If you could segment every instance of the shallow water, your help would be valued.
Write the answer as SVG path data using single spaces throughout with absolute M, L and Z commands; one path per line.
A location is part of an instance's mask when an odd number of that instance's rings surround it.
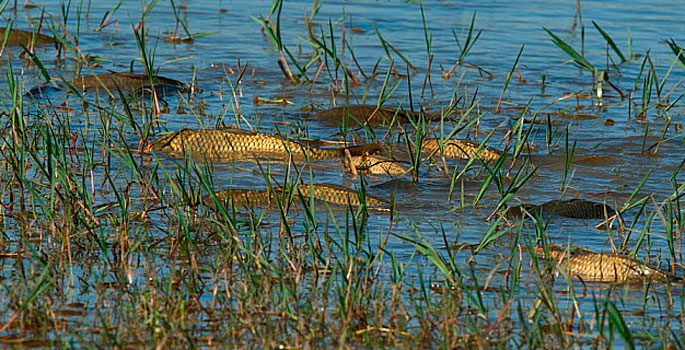
M 322 72 L 314 84 L 293 84 L 285 80 L 278 67 L 276 50 L 252 17 L 268 14 L 270 2 L 224 1 L 189 3 L 181 15 L 192 33 L 210 33 L 190 43 L 169 44 L 162 41 L 175 27 L 170 2 L 161 2 L 145 17 L 149 48 L 154 47 L 154 61 L 160 75 L 190 83 L 194 80 L 201 93 L 167 98 L 168 112 L 161 115 L 160 131 L 228 125 L 306 135 L 314 139 L 334 139 L 340 128 L 308 118 L 303 110 L 362 103 L 375 104 L 383 90 L 382 83 L 390 64 L 374 28 L 417 69 L 413 72 L 396 53 L 390 53 L 398 74 L 410 74 L 410 79 L 389 77 L 398 87 L 385 103 L 385 107 L 426 108 L 435 111 L 447 106 L 454 93 L 469 101 L 476 92 L 483 115 L 477 131 L 457 135 L 480 140 L 494 131 L 487 145 L 499 149 L 505 148 L 504 135 L 528 103 L 527 119 L 538 113 L 555 121 L 550 130 L 544 125 L 533 126 L 530 141 L 537 151 L 530 155 L 530 163 L 538 168 L 533 177 L 518 191 L 510 203 L 541 203 L 562 197 L 594 199 L 620 208 L 649 173 L 639 196 L 653 195 L 644 209 L 650 214 L 658 213 L 659 205 L 681 185 L 684 139 L 682 130 L 684 109 L 679 102 L 666 113 L 650 109 L 645 118 L 636 118 L 636 106 L 605 84 L 602 108 L 591 97 L 558 99 L 571 93 L 591 92 L 592 75 L 571 64 L 543 30 L 544 26 L 577 48 L 581 45 L 581 18 L 584 25 L 584 52 L 588 61 L 609 72 L 610 80 L 638 105 L 643 98 L 642 79 L 636 81 L 648 49 L 659 81 L 667 75 L 662 93 L 670 103 L 682 96 L 685 70 L 673 62 L 675 56 L 663 40 L 673 38 L 682 46 L 685 33 L 682 2 L 665 0 L 650 3 L 583 1 L 579 18 L 575 4 L 568 1 L 429 1 L 423 3 L 428 29 L 432 36 L 431 85 L 422 91 L 428 60 L 419 4 L 408 2 L 362 1 L 325 1 L 316 17 L 314 30 L 330 39 L 329 18 L 335 24 L 334 37 L 340 53 L 342 25 L 357 60 L 356 64 L 346 47 L 341 59 L 361 78 L 357 63 L 368 75 L 377 64 L 379 76 L 347 91 L 334 91 L 343 84 L 342 71 Z M 448 199 L 451 179 L 436 168 L 423 166 L 418 184 L 412 184 L 408 176 L 403 186 L 387 186 L 385 176 L 368 176 L 368 193 L 384 198 L 395 197 L 398 217 L 372 213 L 369 218 L 368 243 L 377 247 L 390 231 L 399 236 L 415 237 L 418 232 L 443 254 L 445 245 L 478 244 L 492 223 L 486 221 L 500 198 L 494 184 L 476 207 L 471 205 L 488 173 L 478 165 L 457 182 L 451 203 Z M 80 20 L 80 51 L 103 60 L 92 72 L 143 70 L 131 23 L 138 23 L 142 12 L 139 2 L 126 2 L 113 14 L 113 23 L 98 32 L 93 31 L 114 4 L 99 1 L 89 4 Z M 608 252 L 627 236 L 597 228 L 594 220 L 554 219 L 545 229 L 551 240 Z M 291 0 L 284 5 L 281 24 L 284 43 L 302 63 L 312 51 L 302 39 L 308 36 L 303 15 L 311 10 L 311 2 Z M 683 326 L 673 319 L 659 317 L 663 312 L 682 316 L 682 286 L 656 286 L 644 313 L 659 320 L 654 328 L 669 328 L 682 339 Z M 265 188 L 264 177 L 254 162 L 211 164 L 214 189 L 230 187 Z M 390 235 L 385 249 L 411 265 L 406 273 L 416 286 L 427 281 L 442 282 L 441 274 L 406 241 Z M 671 260 L 664 235 L 669 220 L 655 214 L 648 229 L 649 253 L 642 248 L 638 255 L 665 269 Z M 496 264 L 512 257 L 511 236 L 507 233 L 477 256 L 474 272 L 483 281 L 493 268 L 503 271 L 511 266 Z M 303 179 L 358 188 L 361 179 L 341 172 L 337 160 L 302 167 Z M 476 13 L 476 29 L 483 32 L 462 65 L 446 80 L 441 75 L 459 56 L 453 32 L 464 40 L 472 14 Z M 70 118 L 71 128 L 93 143 L 102 140 L 97 113 L 77 113 Z M 148 172 L 180 177 L 181 187 L 189 176 L 178 170 L 182 162 L 158 154 L 141 163 Z M 54 61 L 52 49 L 42 48 L 37 53 L 51 76 L 71 80 L 77 68 L 73 60 Z M 615 67 L 606 57 L 617 59 L 590 21 L 597 21 L 627 56 L 629 37 L 636 57 Z M 15 58 L 11 63 L 15 75 L 21 75 L 26 90 L 44 82 L 38 68 Z M 583 292 L 579 313 L 592 314 L 592 298 L 604 298 L 607 285 L 572 283 Z M 643 290 L 629 286 L 615 290 L 625 310 L 641 309 Z M 19 9 L 3 13 L 15 19 L 14 28 L 23 28 L 40 15 L 40 9 Z M 565 131 L 576 150 L 565 192 L 561 192 L 565 155 Z M 520 48 L 524 47 L 518 67 L 506 91 L 501 113 L 494 113 L 504 82 Z M 38 104 L 79 106 L 79 98 L 56 91 Z M 148 263 L 148 254 L 135 254 L 140 265 L 153 264 L 162 276 L 177 268 L 158 256 Z M 165 237 L 166 216 L 152 214 L 153 227 L 143 236 L 153 240 Z M 123 158 L 114 157 L 112 167 L 124 173 L 114 183 L 124 186 L 132 171 Z M 536 283 L 530 281 L 518 295 L 527 308 L 536 300 Z M 107 280 L 108 272 L 97 268 L 82 279 L 96 284 Z M 281 163 L 268 163 L 277 181 L 293 169 Z M 323 206 L 318 208 L 322 231 L 336 229 Z M 253 104 L 253 97 L 293 101 L 286 105 Z M 301 233 L 309 230 L 301 212 L 295 215 L 294 229 Z M 140 138 L 129 130 L 122 136 L 130 148 L 137 148 Z M 58 16 L 61 10 L 58 2 L 43 1 L 46 13 Z M 278 213 L 269 213 L 269 231 L 278 238 Z M 96 205 L 117 200 L 111 192 L 94 195 Z M 489 284 L 504 288 L 508 283 L 504 274 L 497 272 Z M 128 277 L 142 285 L 148 267 L 141 268 Z M 521 229 L 527 241 L 535 238 L 535 229 L 527 222 Z M 630 327 L 650 330 L 639 319 L 625 316 Z M 102 103 L 125 115 L 120 103 L 103 98 Z M 72 299 L 90 305 L 94 294 L 87 292 Z M 72 12 L 66 28 L 75 36 L 77 16 Z M 488 299 L 493 318 L 502 302 L 494 297 Z M 8 279 L 16 268 L 4 261 L 2 275 Z M 457 256 L 459 266 L 468 271 L 468 253 Z M 6 233 L 10 247 L 20 240 L 16 231 Z M 92 187 L 103 181 L 102 169 L 95 169 Z M 635 223 L 635 233 L 646 227 L 645 214 Z M 682 261 L 682 239 L 678 238 L 675 259 Z M 236 116 L 232 85 L 244 118 Z M 347 215 L 340 209 L 331 215 L 344 224 Z M 645 151 L 665 137 L 654 156 Z M 548 130 L 557 133 L 550 147 L 546 145 Z M 135 211 L 145 205 L 141 199 L 129 203 Z M 632 209 L 623 216 L 630 223 L 637 210 Z M 634 233 L 627 244 L 633 249 L 639 234 Z M 370 133 L 361 131 L 357 136 L 371 142 Z M 381 138 L 386 130 L 378 127 L 374 134 Z M 247 67 L 241 81 L 237 81 L 241 67 Z M 197 264 L 213 265 L 200 256 Z M 89 268 L 78 268 L 71 273 L 78 275 Z M 465 164 L 449 161 L 450 169 Z M 77 290 L 84 285 L 76 280 L 72 287 Z M 307 73 L 311 77 L 317 69 L 314 64 Z M 75 265 L 89 265 L 85 257 Z M 561 117 L 561 113 L 588 117 Z M 2 74 L 0 87 L 8 84 Z M 560 280 L 558 289 L 569 288 Z M 651 104 L 658 99 L 652 90 Z M 170 194 L 170 184 L 161 194 Z

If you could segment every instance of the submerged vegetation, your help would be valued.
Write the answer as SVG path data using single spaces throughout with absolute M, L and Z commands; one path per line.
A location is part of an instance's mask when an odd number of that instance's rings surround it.
M 541 42 L 494 43 L 476 13 L 467 10 L 453 29 L 432 7 L 453 6 L 441 3 L 402 3 L 399 16 L 418 19 L 395 28 L 360 20 L 346 11 L 333 12 L 317 0 L 300 8 L 280 0 L 241 11 L 183 1 L 101 4 L 84 0 L 36 4 L 0 1 L 3 80 L 0 89 L 0 226 L 0 343 L 4 346 L 53 347 L 227 347 L 310 348 L 333 347 L 460 348 L 521 347 L 568 348 L 581 346 L 682 348 L 685 344 L 683 261 L 684 210 L 682 105 L 685 52 L 674 38 L 653 38 L 654 50 L 636 51 L 629 36 L 627 49 L 601 19 L 591 22 L 597 36 L 586 33 L 580 0 L 570 29 L 535 24 Z M 368 10 L 362 1 L 354 9 Z

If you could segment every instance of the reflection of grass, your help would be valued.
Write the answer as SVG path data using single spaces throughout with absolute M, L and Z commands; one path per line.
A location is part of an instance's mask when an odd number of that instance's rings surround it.
M 528 186 L 556 193 L 555 175 L 563 192 L 570 189 L 576 149 L 573 127 L 548 128 L 545 142 L 552 151 L 562 142 L 564 171 L 539 176 L 536 157 L 526 150 L 541 137 L 535 124 L 525 122 L 535 105 L 529 101 L 510 127 L 494 127 L 487 111 L 511 112 L 478 90 L 456 83 L 453 102 L 438 115 L 422 110 L 406 124 L 392 123 L 384 138 L 369 125 L 351 132 L 343 125 L 343 137 L 387 142 L 413 163 L 413 179 L 421 187 L 434 166 L 451 184 L 407 199 L 398 194 L 398 209 L 381 216 L 367 206 L 367 193 L 378 192 L 361 177 L 352 179 L 361 205 L 334 210 L 297 191 L 296 185 L 313 184 L 319 174 L 339 176 L 333 166 L 291 161 L 253 165 L 209 164 L 142 153 L 146 141 L 173 124 L 160 123 L 165 115 L 159 97 L 129 96 L 114 90 L 107 96 L 86 96 L 72 86 L 65 101 L 27 101 L 18 60 L 8 60 L 4 102 L 0 108 L 0 257 L 0 307 L 0 342 L 37 341 L 38 345 L 124 347 L 248 347 L 319 348 L 340 347 L 453 348 L 498 347 L 653 346 L 681 341 L 682 325 L 663 320 L 683 312 L 676 286 L 649 284 L 630 286 L 585 283 L 556 272 L 554 261 L 536 257 L 534 245 L 547 248 L 554 225 L 537 220 L 507 224 L 500 214 Z M 408 93 L 408 111 L 416 108 L 411 85 L 418 74 L 428 85 L 431 73 L 413 65 L 415 55 L 376 27 L 375 37 L 382 47 L 375 67 L 365 67 L 355 55 L 350 37 L 342 38 L 343 21 L 326 21 L 319 33 L 313 23 L 318 3 L 306 22 L 311 56 L 288 51 L 281 38 L 283 1 L 275 1 L 268 17 L 258 20 L 271 40 L 288 79 L 299 82 L 326 82 L 320 91 L 316 85 L 292 88 L 332 94 L 337 101 L 352 100 L 358 86 L 376 99 L 378 107 L 394 103 L 401 93 Z M 657 248 L 673 272 L 678 272 L 685 223 L 681 201 L 685 188 L 680 177 L 684 161 L 671 171 L 671 193 L 664 200 L 649 192 L 658 184 L 648 173 L 630 193 L 620 212 L 632 214 L 606 230 L 607 239 L 620 241 L 617 251 L 654 259 Z M 444 159 L 439 151 L 428 160 L 421 149 L 425 139 L 432 136 L 444 143 L 458 137 L 478 139 L 505 152 L 496 162 L 486 163 L 475 157 L 460 161 Z M 665 85 L 669 75 L 657 77 L 656 62 L 646 55 L 634 81 L 639 114 L 677 100 L 678 82 L 670 93 Z M 282 188 L 273 208 L 245 208 L 219 199 L 214 192 L 227 186 L 226 175 L 237 181 L 260 179 L 266 189 Z M 157 69 L 157 48 L 150 42 L 150 24 L 142 20 L 132 31 L 138 49 L 131 61 L 141 63 L 152 81 Z M 421 9 L 428 67 L 434 62 L 453 62 L 454 57 L 440 57 L 433 49 L 432 18 Z M 459 38 L 456 65 L 461 65 L 479 37 L 474 14 L 465 38 Z M 67 61 L 93 69 L 75 38 L 64 37 Z M 239 85 L 246 68 L 230 84 L 238 124 L 257 125 L 255 117 L 241 114 Z M 46 80 L 58 74 L 39 49 L 28 60 Z M 192 111 L 198 123 L 211 124 L 211 113 L 201 112 L 196 100 L 177 99 L 178 106 Z M 465 229 L 482 232 L 472 254 L 452 248 L 464 244 Z M 628 60 L 604 31 L 594 24 L 617 58 Z M 500 94 L 501 99 L 522 56 L 520 52 L 510 69 Z M 105 16 L 96 31 L 107 28 L 120 3 Z M 187 34 L 178 6 L 173 4 L 173 15 Z M 682 49 L 670 41 L 677 60 L 682 62 Z M 666 127 L 659 142 L 674 141 Z M 644 151 L 656 153 L 660 147 L 648 147 L 646 129 Z M 448 211 L 450 198 L 459 198 L 460 204 Z M 143 17 L 151 12 L 154 2 L 145 7 Z M 576 64 L 590 64 L 580 55 Z

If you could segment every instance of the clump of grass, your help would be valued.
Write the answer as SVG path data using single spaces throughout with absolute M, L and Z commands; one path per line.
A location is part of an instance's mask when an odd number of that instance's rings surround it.
M 299 80 L 298 76 L 293 74 L 288 60 L 287 60 L 285 55 L 287 54 L 290 62 L 296 65 L 300 72 L 300 76 L 304 76 L 304 71 L 299 66 L 295 58 L 287 47 L 283 44 L 281 32 L 281 16 L 283 5 L 283 0 L 274 0 L 268 15 L 266 18 L 262 17 L 258 18 L 253 17 L 253 19 L 262 26 L 269 39 L 276 48 L 280 57 L 278 64 L 286 78 L 287 78 L 294 82 L 298 82 Z M 275 14 L 276 15 L 275 24 L 270 18 Z
M 466 36 L 466 38 L 460 39 L 456 32 L 452 30 L 453 36 L 459 49 L 459 55 L 454 64 L 447 70 L 443 72 L 443 79 L 449 79 L 451 75 L 458 66 L 464 63 L 466 57 L 480 37 L 482 30 L 480 30 L 476 33 L 474 30 L 475 27 L 476 13 L 474 13 L 471 19 L 469 27 Z

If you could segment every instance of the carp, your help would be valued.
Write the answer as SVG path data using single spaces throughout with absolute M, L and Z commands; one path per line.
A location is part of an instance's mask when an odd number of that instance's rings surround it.
M 409 122 L 410 118 L 419 118 L 420 112 L 414 112 L 382 107 L 378 107 L 374 105 L 350 105 L 335 107 L 317 112 L 311 117 L 314 119 L 342 123 L 346 120 L 352 126 L 356 127 L 366 125 L 388 125 L 394 120 L 403 123 Z
M 360 206 L 362 203 L 358 194 L 355 190 L 343 186 L 328 184 L 301 184 L 291 188 L 296 200 L 300 195 L 305 201 L 311 197 L 317 200 L 331 204 L 343 206 Z M 235 189 L 227 189 L 216 192 L 216 196 L 222 201 L 226 203 L 230 200 L 236 206 L 252 207 L 257 206 L 271 206 L 277 198 L 281 198 L 286 190 L 282 188 L 275 188 L 271 190 Z M 385 208 L 389 206 L 389 202 L 383 199 L 369 195 L 365 195 L 365 201 L 366 205 L 371 208 Z M 210 198 L 206 196 L 205 200 L 208 201 Z
M 551 260 L 558 264 L 557 268 L 572 277 L 581 279 L 585 281 L 608 282 L 625 282 L 647 280 L 667 281 L 675 279 L 669 274 L 661 270 L 642 263 L 625 256 L 609 253 L 597 253 L 584 248 L 575 247 L 571 247 L 567 250 L 564 246 L 549 245 L 547 255 L 542 247 L 536 246 L 535 253 L 538 257 Z
M 8 35 L 6 45 L 15 46 L 23 45 L 24 47 L 29 48 L 33 45 L 53 44 L 57 45 L 58 41 L 54 38 L 48 35 L 15 29 L 11 29 Z M 0 29 L 0 44 L 4 39 L 8 28 L 4 27 Z
M 84 91 L 88 91 L 105 90 L 111 93 L 121 90 L 132 91 L 151 90 L 153 86 L 159 91 L 174 91 L 185 92 L 189 91 L 189 86 L 182 82 L 161 76 L 150 76 L 146 74 L 136 74 L 112 72 L 110 73 L 81 76 L 72 80 L 69 84 L 75 88 Z
M 453 139 L 442 141 L 438 139 L 425 139 L 422 144 L 422 150 L 428 153 L 432 156 L 436 154 L 449 158 L 468 160 L 476 157 L 486 163 L 495 163 L 501 156 L 503 152 L 484 146 L 477 142 L 460 139 Z
M 547 216 L 559 216 L 577 219 L 603 219 L 609 216 L 612 216 L 615 211 L 612 207 L 607 204 L 580 199 L 572 199 L 570 200 L 553 200 L 540 205 L 535 205 L 527 204 L 511 207 L 507 212 L 507 218 L 511 219 L 515 219 L 524 217 L 526 212 L 542 217 Z
M 164 136 L 152 142 L 149 149 L 156 152 L 162 152 L 174 156 L 181 157 L 188 155 L 196 159 L 204 159 L 210 161 L 239 161 L 251 158 L 286 159 L 291 155 L 296 160 L 320 160 L 344 156 L 345 149 L 352 155 L 358 155 L 376 152 L 382 150 L 382 145 L 376 143 L 342 148 L 326 148 L 310 145 L 305 142 L 291 141 L 279 136 L 239 129 L 229 128 L 227 129 L 183 129 Z
M 355 156 L 345 160 L 345 166 L 348 171 L 351 167 L 351 164 L 360 172 L 364 174 L 379 175 L 404 175 L 409 171 L 400 163 L 408 163 L 398 161 L 391 158 L 375 155 L 363 155 L 361 156 Z

